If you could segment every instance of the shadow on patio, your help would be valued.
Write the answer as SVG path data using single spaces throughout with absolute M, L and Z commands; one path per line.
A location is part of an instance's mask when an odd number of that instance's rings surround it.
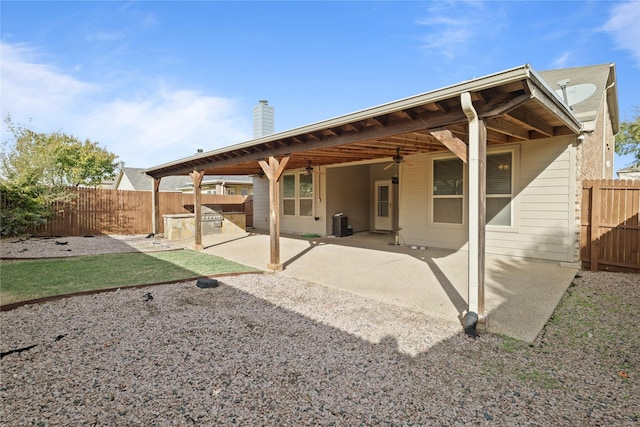
M 444 320 L 459 323 L 461 314 L 467 307 L 467 251 L 393 245 L 393 235 L 364 232 L 342 238 L 304 238 L 288 235 L 280 239 L 281 259 L 285 268 L 281 274 L 309 281 L 331 288 L 348 292 Z M 577 268 L 562 267 L 557 263 L 487 254 L 486 261 L 485 306 L 488 331 L 527 341 L 533 341 L 553 312 L 558 302 L 577 272 Z M 205 252 L 258 268 L 264 269 L 269 261 L 269 234 L 249 233 L 241 236 L 204 236 Z

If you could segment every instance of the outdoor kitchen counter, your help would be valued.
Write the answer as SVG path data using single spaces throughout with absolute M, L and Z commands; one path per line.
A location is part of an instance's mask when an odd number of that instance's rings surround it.
M 244 233 L 246 230 L 246 214 L 243 212 L 224 212 L 221 216 L 220 214 L 207 212 L 202 215 L 202 235 L 223 234 L 231 234 Z M 195 236 L 195 214 L 187 213 L 185 214 L 175 214 L 163 215 L 164 221 L 164 235 L 167 240 L 175 240 L 191 238 Z

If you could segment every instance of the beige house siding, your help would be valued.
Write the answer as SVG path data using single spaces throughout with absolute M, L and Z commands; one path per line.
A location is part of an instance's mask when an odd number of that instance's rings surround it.
M 571 147 L 575 137 L 563 137 L 498 147 L 488 150 L 488 154 L 508 150 L 513 152 L 514 188 L 512 204 L 512 227 L 486 226 L 486 251 L 490 253 L 562 261 L 573 261 L 575 242 L 575 230 L 574 219 L 570 212 L 574 210 L 573 187 L 574 160 Z M 403 165 L 401 176 L 400 235 L 401 243 L 453 249 L 467 249 L 467 230 L 468 188 L 464 189 L 464 209 L 463 224 L 435 224 L 432 220 L 432 193 L 433 159 L 451 157 L 451 155 L 420 155 L 406 158 L 412 165 Z
M 370 164 L 369 167 L 369 180 L 368 184 L 369 198 L 369 226 L 372 231 L 375 227 L 376 205 L 376 181 L 390 180 L 399 173 L 396 165 L 391 166 L 385 170 L 385 169 L 391 162 L 391 160 L 385 162 Z M 397 185 L 392 185 L 392 191 L 400 191 Z
M 488 154 L 508 151 L 513 153 L 513 180 L 512 223 L 510 227 L 486 226 L 486 253 L 569 262 L 575 261 L 579 228 L 572 213 L 576 211 L 576 180 L 577 150 L 574 135 L 500 146 L 489 149 Z M 281 232 L 294 234 L 315 233 L 323 236 L 333 234 L 333 214 L 340 212 L 349 217 L 349 223 L 355 232 L 373 230 L 375 207 L 375 180 L 392 178 L 397 172 L 396 166 L 385 170 L 388 162 L 374 164 L 365 164 L 321 169 L 325 173 L 314 175 L 315 215 L 319 218 L 281 215 Z M 401 244 L 467 250 L 468 204 L 468 188 L 464 188 L 463 224 L 436 224 L 432 219 L 433 159 L 452 158 L 450 153 L 407 156 L 400 169 L 400 184 L 395 187 L 400 193 L 399 239 Z M 254 228 L 264 230 L 269 230 L 268 180 L 256 179 L 254 183 Z
M 280 198 L 280 229 L 281 233 L 301 234 L 309 233 L 313 233 L 321 235 L 326 235 L 326 214 L 325 216 L 326 204 L 324 201 L 326 196 L 326 180 L 324 174 L 314 174 L 314 194 L 315 216 L 320 219 L 316 221 L 314 216 L 291 216 L 283 214 L 283 207 L 282 194 Z M 253 190 L 254 188 L 254 203 L 253 207 L 254 211 L 254 228 L 263 231 L 268 231 L 270 226 L 269 215 L 269 181 L 265 178 L 260 179 L 254 179 Z M 280 191 L 282 192 L 282 178 L 280 181 Z M 321 192 L 318 198 L 317 191 Z M 287 175 L 293 172 L 287 171 Z M 295 172 L 299 174 L 300 170 Z
M 499 233 L 487 227 L 487 249 L 488 253 L 511 255 L 561 261 L 572 261 L 568 253 L 573 253 L 574 239 L 572 235 L 574 228 L 574 219 L 570 213 L 574 211 L 573 166 L 571 145 L 575 140 L 574 136 L 560 138 L 548 139 L 522 143 L 520 147 L 519 187 L 515 200 L 515 218 L 513 231 L 506 233 Z
M 254 178 L 253 185 L 254 192 L 253 199 L 253 225 L 255 229 L 269 231 L 269 183 L 268 179 L 263 177 L 264 178 Z
M 348 217 L 348 223 L 355 232 L 370 230 L 370 213 L 371 199 L 369 187 L 369 165 L 357 165 L 355 166 L 330 168 L 326 169 L 327 208 L 326 212 L 328 221 L 326 223 L 326 234 L 329 235 L 333 234 L 333 216 L 337 213 L 342 213 Z
M 323 173 L 319 174 L 314 173 L 313 179 L 314 195 L 314 212 L 313 216 L 284 215 L 282 193 L 283 189 L 282 178 L 280 180 L 280 229 L 281 233 L 301 234 L 313 234 L 326 235 L 326 179 L 325 169 Z M 260 194 L 265 193 L 266 198 L 258 200 L 254 199 L 254 227 L 269 230 L 269 192 L 267 179 L 263 179 L 254 181 L 264 181 L 264 190 L 258 190 L 254 183 L 254 194 Z M 297 170 L 295 171 L 287 171 L 284 175 L 298 174 L 304 170 Z M 316 216 L 320 219 L 315 220 Z M 321 168 L 315 168 L 319 171 Z
M 400 177 L 400 243 L 452 249 L 459 249 L 467 245 L 467 224 L 466 211 L 467 201 L 465 197 L 463 212 L 463 224 L 434 224 L 432 220 L 432 202 L 433 170 L 433 160 L 443 158 L 454 158 L 452 154 L 444 155 L 420 155 L 407 157 L 407 161 L 402 167 Z M 466 187 L 463 194 L 469 194 Z
M 126 175 L 122 175 L 122 176 L 118 184 L 118 190 L 135 190 L 134 186 Z

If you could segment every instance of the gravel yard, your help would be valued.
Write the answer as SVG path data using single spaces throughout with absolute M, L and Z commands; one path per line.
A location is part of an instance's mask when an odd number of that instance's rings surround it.
M 142 252 L 179 249 L 183 247 L 164 239 L 152 237 L 148 238 L 144 235 L 116 235 L 112 236 L 91 236 L 69 237 L 28 237 L 2 238 L 0 242 L 0 258 L 16 258 L 20 259 L 52 257 L 62 257 L 86 255 L 129 252 Z
M 533 345 L 487 333 L 474 340 L 462 335 L 460 325 L 448 323 L 385 304 L 276 274 L 223 277 L 219 288 L 199 289 L 191 282 L 63 299 L 0 313 L 2 329 L 0 372 L 0 424 L 9 426 L 52 425 L 377 425 L 640 425 L 640 333 L 640 279 L 639 275 L 583 271 L 577 277 L 538 340 Z M 133 250 L 147 250 L 136 245 L 157 246 L 138 238 Z M 124 250 L 123 239 L 112 239 L 109 243 Z M 23 252 L 37 253 L 35 246 Z

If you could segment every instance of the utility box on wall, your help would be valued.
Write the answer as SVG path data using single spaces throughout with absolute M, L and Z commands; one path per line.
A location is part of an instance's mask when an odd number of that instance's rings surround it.
M 344 237 L 349 235 L 348 224 L 348 217 L 342 215 L 338 216 L 333 216 L 333 233 L 335 237 Z

